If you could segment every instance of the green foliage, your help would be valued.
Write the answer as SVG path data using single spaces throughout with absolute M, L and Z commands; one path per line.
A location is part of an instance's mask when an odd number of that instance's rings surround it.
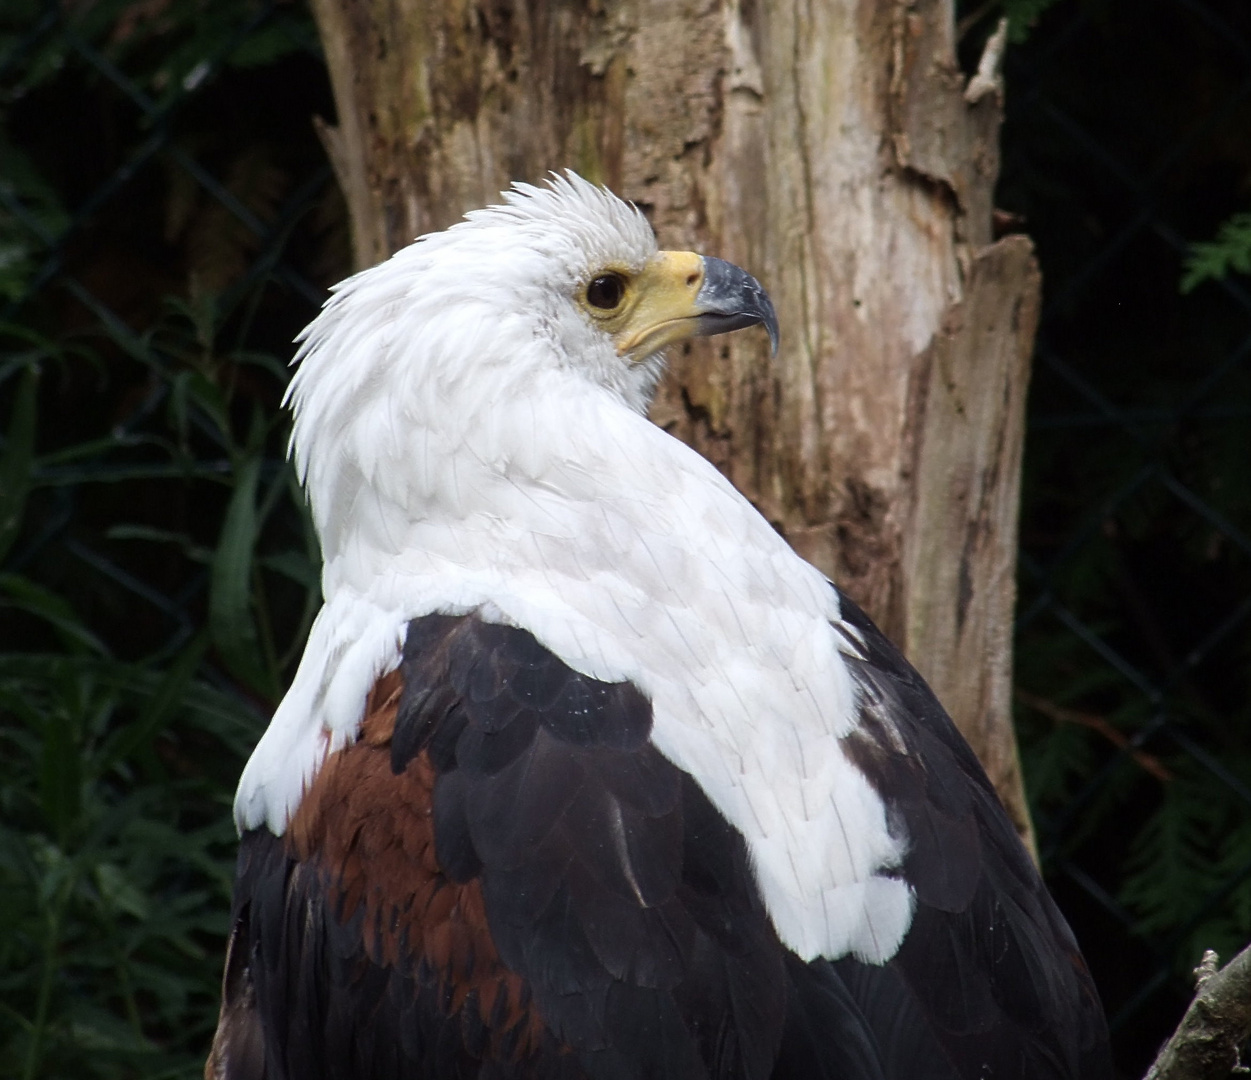
M 1024 41 L 1041 16 L 1056 3 L 1056 0 L 1003 0 L 1003 14 L 1008 19 L 1009 29 L 1009 40 L 1014 43 L 1020 43 Z
M 301 272 L 325 283 L 344 269 L 341 211 L 333 193 L 295 197 L 324 161 L 306 118 L 327 104 L 292 95 L 290 121 L 264 111 L 316 40 L 306 10 L 242 0 L 101 0 L 92 4 L 12 3 L 0 13 L 0 1078 L 198 1078 L 215 1024 L 235 847 L 230 802 L 239 771 L 293 669 L 319 600 L 319 557 L 301 493 L 284 458 L 288 424 L 280 408 L 292 335 L 315 310 L 307 299 L 276 282 L 273 271 L 289 242 L 301 247 Z M 253 222 L 245 225 L 186 165 L 192 159 Z M 319 65 L 309 64 L 316 90 L 325 84 Z
M 29 487 L 34 446 L 35 426 L 36 391 L 38 372 L 37 367 L 29 367 L 24 372 L 9 421 L 5 448 L 0 460 L 0 561 L 7 553 L 18 533 Z
M 237 760 L 247 750 L 259 721 L 234 698 L 192 677 L 204 649 L 194 642 L 163 672 L 92 653 L 0 656 L 0 712 L 4 717 L 0 780 L 4 824 L 0 828 L 0 1006 L 3 1012 L 0 1076 L 196 1076 L 215 1007 L 220 940 L 226 929 L 234 837 L 222 778 L 205 775 L 193 760 L 207 751 Z
M 1141 933 L 1179 938 L 1179 951 L 1186 957 L 1200 957 L 1207 948 L 1215 950 L 1228 959 L 1251 939 L 1251 883 L 1245 878 L 1251 854 L 1251 823 L 1236 805 L 1225 799 L 1213 798 L 1211 776 L 1188 757 L 1179 757 L 1163 790 L 1160 809 L 1145 822 L 1133 841 L 1121 900 L 1139 915 Z M 1239 773 L 1246 775 L 1248 761 L 1232 763 Z M 1213 906 L 1212 896 L 1222 896 L 1222 903 Z
M 272 704 L 289 673 L 285 668 L 303 640 L 316 599 L 314 551 L 287 467 L 262 453 L 281 440 L 280 419 L 254 408 L 242 439 L 232 419 L 240 392 L 222 384 L 231 367 L 228 354 L 190 371 L 167 354 L 151 376 L 182 391 L 176 406 L 153 415 L 143 441 L 162 450 L 141 462 L 117 460 L 117 451 L 136 436 L 90 439 L 32 456 L 36 380 L 31 367 L 20 369 L 0 476 L 20 478 L 4 488 L 9 533 L 27 537 L 43 491 L 56 482 L 50 459 L 89 469 L 94 483 L 109 485 L 112 544 L 173 547 L 192 573 L 210 563 L 208 631 L 132 661 L 119 658 L 64 594 L 25 573 L 0 574 L 0 608 L 25 622 L 25 639 L 39 641 L 41 625 L 52 633 L 45 648 L 11 647 L 0 656 L 0 968 L 0 1076 L 196 1076 L 213 1022 L 235 844 L 229 809 L 231 783 L 264 722 L 264 702 Z M 127 503 L 153 482 L 165 488 L 161 457 L 182 477 L 175 485 L 223 488 L 225 520 L 214 551 L 182 535 L 128 522 Z M 294 620 L 288 614 L 282 659 L 275 655 L 273 626 L 283 620 L 266 593 L 272 576 L 305 583 Z M 193 435 L 209 430 L 236 465 L 220 473 Z M 32 490 L 25 522 L 11 516 L 25 483 Z
M 158 105 L 168 105 L 227 66 L 248 67 L 268 66 L 294 53 L 319 49 L 315 29 L 305 10 L 288 5 L 276 8 L 273 0 L 165 0 L 107 0 L 67 6 L 61 12 L 39 0 L 8 0 L 0 13 L 0 62 L 19 73 L 6 85 L 6 96 L 13 100 L 58 78 L 67 64 L 72 65 L 86 55 L 94 62 L 115 65 L 133 82 L 135 92 L 153 95 Z M 39 32 L 49 23 L 55 24 L 53 32 Z
M 68 216 L 55 189 L 43 179 L 25 154 L 0 137 L 0 299 L 15 300 L 22 296 L 37 269 L 39 252 L 59 238 L 68 224 Z
M 1006 18 L 1008 23 L 1008 40 L 1015 45 L 1024 42 L 1043 14 L 1055 4 L 1058 0 L 957 0 L 957 29 L 962 38 L 977 27 L 982 32 L 974 37 L 979 50 L 999 19 Z
M 1234 215 L 1222 224 L 1214 241 L 1193 244 L 1186 260 L 1180 288 L 1183 293 L 1189 293 L 1206 280 L 1223 280 L 1231 271 L 1243 274 L 1251 273 L 1251 212 L 1242 212 Z

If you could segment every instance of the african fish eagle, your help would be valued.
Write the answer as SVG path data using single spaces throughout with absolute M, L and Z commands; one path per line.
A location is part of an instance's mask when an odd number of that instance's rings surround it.
M 1110 1075 L 1102 1014 L 1082 957 L 976 760 L 927 686 L 860 609 L 792 549 L 720 472 L 645 418 L 668 344 L 756 324 L 778 333 L 772 303 L 754 278 L 718 258 L 661 250 L 639 210 L 571 173 L 538 188 L 525 185 L 343 283 L 304 333 L 289 397 L 294 409 L 293 453 L 322 546 L 324 599 L 295 680 L 242 774 L 235 811 L 241 838 L 221 1015 L 206 1074 L 211 1080 L 344 1080 L 560 1078 L 564 1080 L 1096 1080 Z

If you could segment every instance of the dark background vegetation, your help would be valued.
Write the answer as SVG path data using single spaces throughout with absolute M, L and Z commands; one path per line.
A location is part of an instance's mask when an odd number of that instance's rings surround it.
M 197 1077 L 213 1026 L 234 853 L 229 804 L 240 766 L 292 672 L 317 601 L 317 551 L 283 453 L 287 427 L 280 403 L 293 338 L 349 263 L 345 216 L 310 119 L 334 114 L 313 26 L 304 6 L 256 0 L 7 0 L 0 12 L 0 975 L 0 1077 Z M 1113 1021 L 1121 1074 L 1138 1076 L 1189 998 L 1188 970 L 1207 946 L 1228 955 L 1251 937 L 1251 539 L 1251 215 L 1251 14 L 1244 0 L 1014 0 L 1001 204 L 1038 242 L 1047 301 L 1032 392 L 1022 529 L 1018 719 L 1046 871 L 1089 956 Z M 997 1 L 963 5 L 962 51 L 970 64 L 1003 8 Z

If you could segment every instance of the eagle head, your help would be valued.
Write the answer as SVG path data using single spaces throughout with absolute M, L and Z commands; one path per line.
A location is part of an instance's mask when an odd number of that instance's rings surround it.
M 545 187 L 515 184 L 498 205 L 475 211 L 445 231 L 424 236 L 389 259 L 342 282 L 304 334 L 288 396 L 295 413 L 292 447 L 328 560 L 334 556 L 344 522 L 360 519 L 361 489 L 415 512 L 473 513 L 485 473 L 549 482 L 555 458 L 588 462 L 588 447 L 561 444 L 560 432 L 572 433 L 579 417 L 594 444 L 598 407 L 645 412 L 661 372 L 665 347 L 683 340 L 763 323 L 776 347 L 778 324 L 770 299 L 755 278 L 726 261 L 689 252 L 659 251 L 651 227 L 637 207 L 570 172 L 550 178 Z

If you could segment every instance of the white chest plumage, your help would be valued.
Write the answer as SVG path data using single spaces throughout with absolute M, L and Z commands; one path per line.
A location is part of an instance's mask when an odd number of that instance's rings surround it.
M 243 775 L 237 809 L 240 828 L 266 825 L 280 833 L 325 752 L 353 739 L 372 681 L 398 663 L 406 622 L 425 613 L 483 611 L 487 618 L 525 627 L 572 668 L 602 680 L 632 680 L 654 703 L 654 741 L 665 756 L 694 777 L 749 844 L 763 895 L 781 938 L 802 957 L 854 955 L 878 962 L 894 954 L 911 919 L 911 897 L 904 881 L 884 874 L 902 861 L 902 838 L 890 836 L 883 802 L 843 753 L 838 740 L 855 726 L 854 692 L 842 659 L 836 594 L 819 572 L 798 558 L 744 499 L 701 458 L 624 408 L 585 418 L 599 435 L 612 430 L 631 447 L 628 487 L 616 476 L 613 490 L 580 469 L 569 491 L 562 475 L 525 476 L 464 466 L 461 496 L 483 506 L 442 520 L 426 502 L 422 516 L 407 516 L 400 505 L 362 493 L 347 496 L 353 527 L 342 526 L 342 552 L 325 564 L 326 597 L 294 685 Z M 419 457 L 426 432 L 415 431 L 406 450 Z

